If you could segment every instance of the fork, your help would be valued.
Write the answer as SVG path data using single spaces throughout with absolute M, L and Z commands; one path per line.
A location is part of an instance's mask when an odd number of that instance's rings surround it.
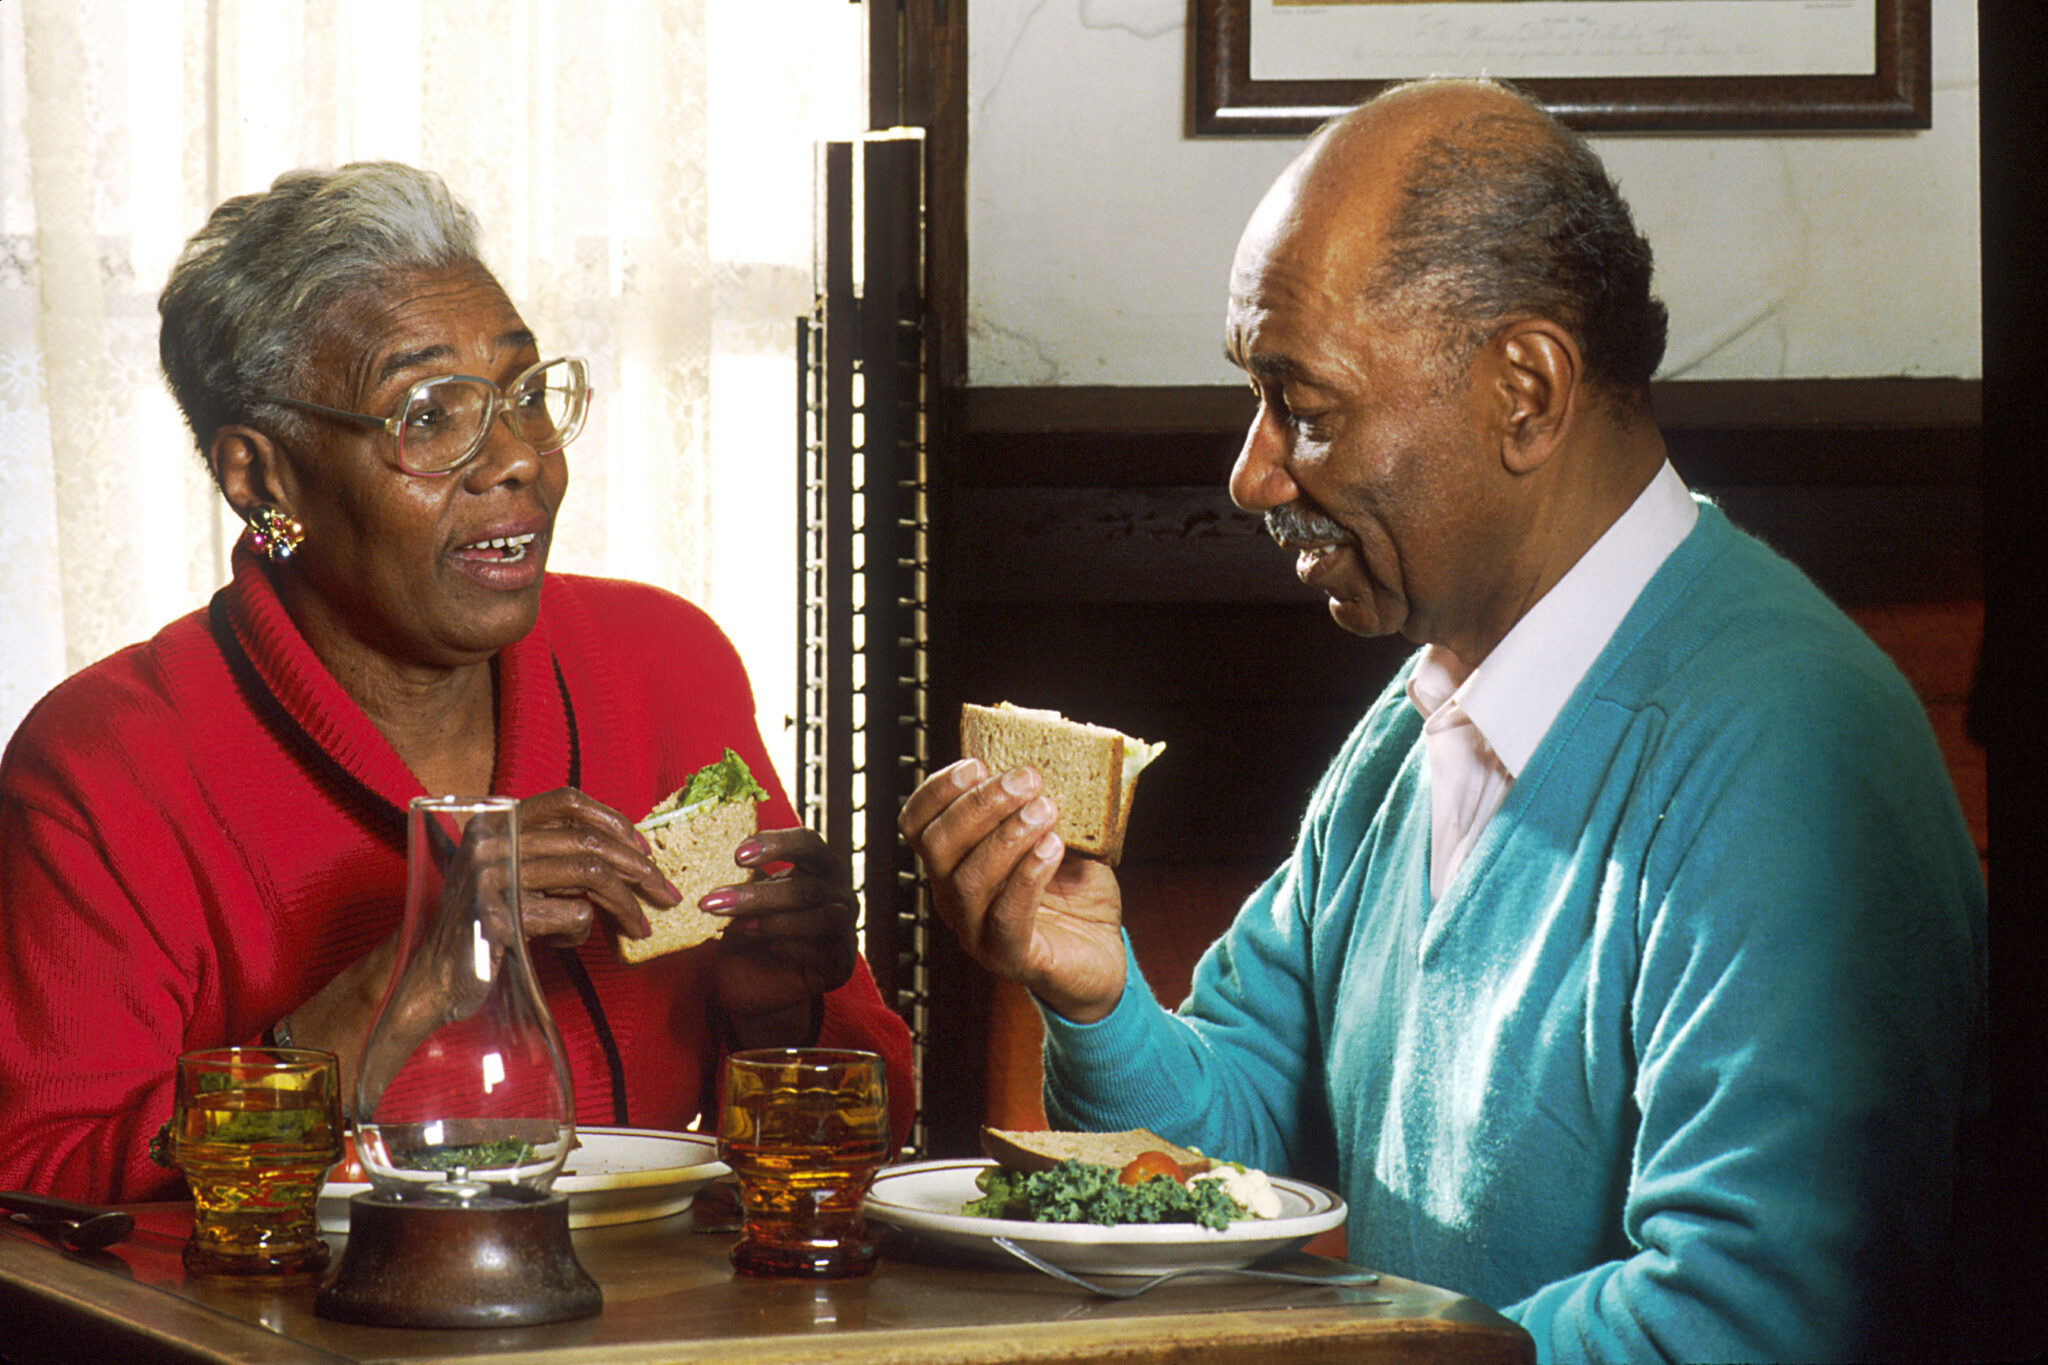
M 1052 1277 L 1101 1297 L 1116 1299 L 1133 1299 L 1168 1281 L 1191 1275 L 1221 1275 L 1268 1281 L 1326 1287 L 1345 1287 L 1378 1283 L 1379 1275 L 1368 1271 L 1351 1271 L 1330 1275 L 1321 1275 L 1237 1267 L 1211 1266 L 1188 1266 L 1157 1274 L 1131 1285 L 1108 1285 L 1078 1276 L 1044 1259 L 1002 1236 L 991 1238 L 994 1244 L 1026 1264 Z M 1358 1301 L 1367 1304 L 1386 1304 L 1394 1301 L 1385 1297 Z

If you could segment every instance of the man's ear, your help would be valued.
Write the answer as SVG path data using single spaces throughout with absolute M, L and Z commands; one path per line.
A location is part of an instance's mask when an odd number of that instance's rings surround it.
M 240 519 L 246 522 L 260 507 L 274 507 L 288 516 L 292 514 L 290 480 L 281 448 L 269 434 L 245 425 L 230 425 L 217 430 L 207 451 L 207 461 L 222 494 Z
M 1533 473 L 1560 447 L 1575 417 L 1582 370 L 1580 349 L 1568 331 L 1550 320 L 1538 317 L 1514 321 L 1495 335 L 1489 344 L 1494 372 L 1493 390 L 1497 396 L 1503 463 L 1512 473 Z

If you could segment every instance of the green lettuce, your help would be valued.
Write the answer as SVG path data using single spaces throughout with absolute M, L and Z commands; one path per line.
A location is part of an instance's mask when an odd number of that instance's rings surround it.
M 991 1167 L 976 1177 L 983 1197 L 967 1202 L 962 1211 L 971 1216 L 1038 1222 L 1091 1223 L 1107 1226 L 1138 1223 L 1193 1223 L 1220 1231 L 1247 1213 L 1216 1181 L 1197 1181 L 1185 1184 L 1163 1174 L 1128 1186 L 1120 1183 L 1116 1167 L 1069 1159 L 1047 1170 L 1027 1174 Z
M 768 794 L 755 780 L 743 759 L 728 747 L 719 762 L 706 766 L 693 775 L 684 790 L 683 804 L 687 806 L 705 802 L 730 802 L 746 799 L 758 802 L 768 800 Z
M 722 759 L 698 770 L 678 793 L 650 812 L 650 817 L 703 804 L 733 802 L 745 799 L 760 802 L 768 799 L 768 794 L 753 777 L 745 761 L 732 749 L 726 748 Z

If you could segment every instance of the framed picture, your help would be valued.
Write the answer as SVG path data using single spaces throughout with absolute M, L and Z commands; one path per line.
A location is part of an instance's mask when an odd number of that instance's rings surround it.
M 1533 94 L 1571 125 L 1588 132 L 1707 132 L 1913 129 L 1931 126 L 1930 0 L 1190 0 L 1190 127 L 1195 135 L 1240 134 L 1301 135 L 1395 81 L 1437 74 L 1485 74 L 1512 81 Z

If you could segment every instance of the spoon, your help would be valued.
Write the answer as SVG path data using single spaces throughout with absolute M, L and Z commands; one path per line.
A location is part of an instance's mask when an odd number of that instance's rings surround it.
M 0 1208 L 12 1211 L 15 1221 L 52 1236 L 63 1245 L 81 1251 L 99 1250 L 121 1240 L 133 1230 L 134 1218 L 128 1213 L 25 1192 L 0 1192 Z

